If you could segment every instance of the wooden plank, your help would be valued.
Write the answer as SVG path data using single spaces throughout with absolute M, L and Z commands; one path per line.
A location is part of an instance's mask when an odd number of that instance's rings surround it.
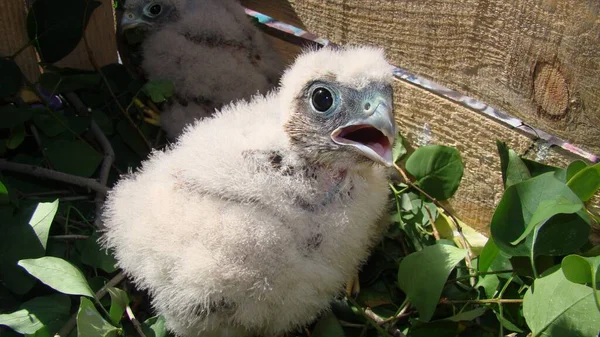
M 538 149 L 532 139 L 516 131 L 500 125 L 486 117 L 478 114 L 444 98 L 404 82 L 396 81 L 394 93 L 396 120 L 400 131 L 414 147 L 430 144 L 439 144 L 453 146 L 459 150 L 465 165 L 465 171 L 461 185 L 450 203 L 456 214 L 463 220 L 485 233 L 494 210 L 502 195 L 503 189 L 499 158 L 496 148 L 496 139 L 501 140 L 520 154 L 527 153 L 527 157 L 552 165 L 565 166 L 571 161 L 577 159 L 574 155 L 551 148 Z M 478 127 L 455 127 L 458 125 L 475 125 Z
M 569 141 L 596 154 L 600 153 L 600 47 L 600 2 L 585 0 L 426 0 L 422 1 L 402 0 L 334 0 L 330 1 L 310 0 L 290 0 L 291 5 L 307 29 L 336 43 L 369 43 L 385 47 L 391 61 L 397 65 L 501 109 L 531 125 Z M 482 125 L 468 125 L 462 120 L 449 129 L 479 129 Z
M 0 33 L 0 56 L 10 56 L 17 52 L 22 48 L 28 44 L 28 40 L 26 29 L 26 13 L 25 2 L 22 0 L 0 0 Z M 30 81 L 35 82 L 40 74 L 37 58 L 34 48 L 30 46 L 20 52 L 15 60 L 25 75 Z
M 117 62 L 118 57 L 117 53 L 115 16 L 113 7 L 112 0 L 99 0 L 102 4 L 94 10 L 87 27 L 85 34 L 93 54 L 93 58 L 99 67 L 109 64 Z M 75 50 L 55 64 L 61 67 L 70 67 L 91 70 L 94 68 L 89 58 L 83 39 L 78 45 Z

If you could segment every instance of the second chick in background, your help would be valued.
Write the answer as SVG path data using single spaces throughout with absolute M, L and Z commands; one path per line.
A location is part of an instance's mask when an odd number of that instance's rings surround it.
M 142 59 L 141 68 L 149 80 L 171 80 L 176 88 L 173 102 L 161 115 L 161 125 L 170 139 L 177 138 L 187 124 L 191 124 L 194 120 L 210 116 L 216 110 L 234 100 L 247 99 L 258 93 L 264 94 L 277 85 L 284 68 L 283 62 L 279 55 L 273 50 L 261 31 L 247 17 L 242 6 L 235 0 L 126 0 L 120 27 L 121 32 L 136 27 L 146 30 L 146 35 L 142 43 Z

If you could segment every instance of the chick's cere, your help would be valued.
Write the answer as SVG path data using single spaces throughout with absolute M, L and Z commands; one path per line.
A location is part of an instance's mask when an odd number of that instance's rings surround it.
M 106 228 L 103 245 L 114 250 L 119 265 L 138 286 L 149 291 L 154 308 L 166 318 L 168 328 L 179 336 L 275 336 L 309 323 L 328 307 L 330 300 L 343 289 L 345 281 L 355 274 L 384 228 L 380 224 L 388 201 L 388 186 L 384 166 L 391 166 L 395 127 L 392 109 L 391 67 L 385 60 L 382 50 L 368 47 L 347 47 L 304 52 L 285 73 L 279 89 L 265 96 L 256 96 L 249 102 L 241 101 L 225 107 L 212 117 L 195 122 L 169 150 L 155 152 L 139 171 L 122 179 L 110 193 L 104 215 Z
M 136 27 L 146 30 L 147 36 L 142 43 L 143 71 L 150 80 L 169 80 L 174 83 L 176 96 L 172 107 L 161 114 L 161 125 L 170 138 L 176 138 L 186 125 L 197 119 L 211 115 L 215 109 L 238 99 L 247 99 L 259 92 L 264 94 L 276 85 L 283 70 L 283 64 L 279 56 L 270 46 L 263 35 L 245 15 L 243 7 L 235 0 L 127 0 L 120 25 L 122 31 Z

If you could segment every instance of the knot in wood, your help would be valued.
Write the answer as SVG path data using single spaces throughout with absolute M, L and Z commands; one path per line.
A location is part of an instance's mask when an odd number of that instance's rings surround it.
M 567 82 L 561 71 L 554 66 L 547 63 L 542 63 L 537 65 L 534 72 L 533 91 L 533 98 L 538 107 L 538 112 L 550 119 L 561 119 L 566 115 L 569 102 L 569 91 Z

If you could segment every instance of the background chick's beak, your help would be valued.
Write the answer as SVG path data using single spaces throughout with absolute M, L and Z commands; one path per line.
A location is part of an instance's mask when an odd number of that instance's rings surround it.
M 150 23 L 149 23 L 131 11 L 126 9 L 123 13 L 120 23 L 121 29 L 123 31 L 142 25 L 150 25 Z
M 387 167 L 393 166 L 393 159 L 392 150 L 396 132 L 391 101 L 381 98 L 377 99 L 364 101 L 364 110 L 360 115 L 362 116 L 354 120 L 347 124 L 336 129 L 331 135 L 331 139 L 338 144 L 352 147 L 368 158 Z

